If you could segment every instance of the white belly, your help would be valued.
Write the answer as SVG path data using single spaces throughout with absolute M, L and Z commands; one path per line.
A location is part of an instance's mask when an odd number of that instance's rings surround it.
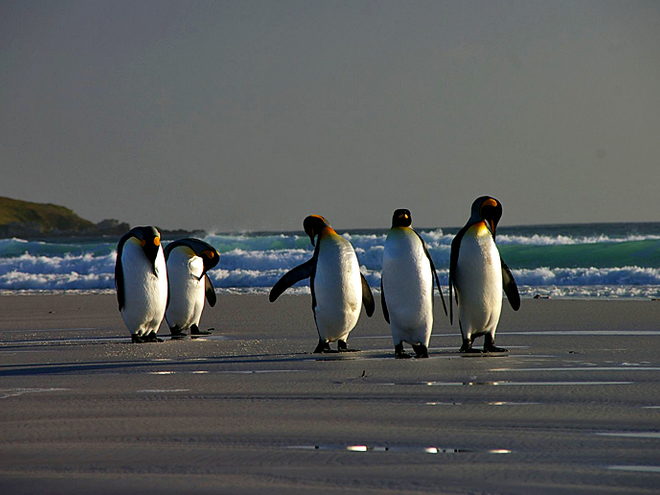
M 166 266 L 162 248 L 160 248 L 155 264 L 157 275 L 153 271 L 151 266 L 139 244 L 129 239 L 124 245 L 121 259 L 124 281 L 124 306 L 121 312 L 125 325 L 132 334 L 145 335 L 153 332 L 157 332 L 163 319 L 166 307 L 167 297 L 167 277 Z
M 413 344 L 421 344 L 428 346 L 433 324 L 433 277 L 430 263 L 423 249 L 422 243 L 415 233 L 409 229 L 395 228 L 390 231 L 385 244 L 382 268 L 382 284 L 390 320 L 390 325 L 395 346 L 403 341 Z
M 172 328 L 176 327 L 182 331 L 188 330 L 193 325 L 199 325 L 205 301 L 205 280 L 202 276 L 204 267 L 202 258 L 195 255 L 191 256 L 181 248 L 175 248 L 170 252 L 167 262 L 170 296 L 166 314 L 168 325 Z
M 494 241 L 490 235 L 484 235 L 472 236 L 467 232 L 461 242 L 455 278 L 458 301 L 459 318 L 464 337 L 489 333 L 494 333 L 500 318 L 502 302 L 502 273 L 500 256 Z
M 345 341 L 349 334 L 356 324 L 360 314 L 362 298 L 362 288 L 359 267 L 356 255 L 350 243 L 339 236 L 335 235 L 327 239 L 321 239 L 313 287 L 316 305 L 314 309 L 316 323 L 321 339 L 328 342 L 333 342 L 340 339 Z

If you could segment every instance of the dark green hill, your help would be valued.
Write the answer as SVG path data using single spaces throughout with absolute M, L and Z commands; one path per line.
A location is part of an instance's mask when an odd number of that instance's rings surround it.
M 115 220 L 105 220 L 97 224 L 82 218 L 66 207 L 52 204 L 27 202 L 0 196 L 0 237 L 24 237 L 79 236 L 114 235 L 129 230 L 129 225 Z

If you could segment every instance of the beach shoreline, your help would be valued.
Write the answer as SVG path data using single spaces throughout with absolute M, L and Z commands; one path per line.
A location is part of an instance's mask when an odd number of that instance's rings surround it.
M 511 350 L 503 355 L 467 357 L 458 353 L 460 337 L 457 325 L 451 326 L 437 303 L 429 360 L 394 360 L 390 331 L 378 308 L 372 319 L 363 315 L 347 342 L 360 353 L 311 355 L 317 342 L 309 295 L 284 295 L 271 304 L 264 295 L 218 295 L 217 305 L 204 311 L 201 328 L 214 328 L 212 337 L 170 342 L 165 324 L 160 331 L 164 343 L 131 345 L 113 294 L 0 295 L 0 425 L 0 487 L 3 493 L 142 493 L 146 491 L 202 493 L 332 493 L 341 491 L 373 493 L 655 493 L 660 479 L 660 362 L 656 350 L 660 336 L 660 301 L 523 299 L 521 311 L 514 313 L 505 301 L 496 343 Z

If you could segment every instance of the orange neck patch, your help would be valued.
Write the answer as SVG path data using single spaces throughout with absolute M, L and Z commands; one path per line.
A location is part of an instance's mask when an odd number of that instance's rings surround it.
M 479 235 L 479 236 L 483 235 L 490 234 L 490 232 L 486 224 L 486 220 L 482 220 L 472 225 L 470 228 L 474 233 L 474 235 Z

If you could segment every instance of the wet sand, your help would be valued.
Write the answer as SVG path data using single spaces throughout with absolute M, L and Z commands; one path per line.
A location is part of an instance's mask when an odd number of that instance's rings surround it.
M 660 302 L 524 300 L 518 314 L 505 307 L 495 343 L 511 350 L 506 355 L 461 356 L 458 326 L 450 327 L 438 304 L 429 360 L 395 360 L 389 330 L 378 307 L 373 319 L 363 315 L 348 343 L 362 352 L 319 356 L 310 354 L 317 342 L 308 296 L 283 296 L 271 305 L 265 296 L 221 295 L 215 308 L 206 308 L 201 327 L 215 329 L 211 338 L 131 345 L 112 295 L 0 296 L 0 493 L 108 493 L 510 493 L 659 493 L 660 484 Z M 170 333 L 164 324 L 159 334 Z

